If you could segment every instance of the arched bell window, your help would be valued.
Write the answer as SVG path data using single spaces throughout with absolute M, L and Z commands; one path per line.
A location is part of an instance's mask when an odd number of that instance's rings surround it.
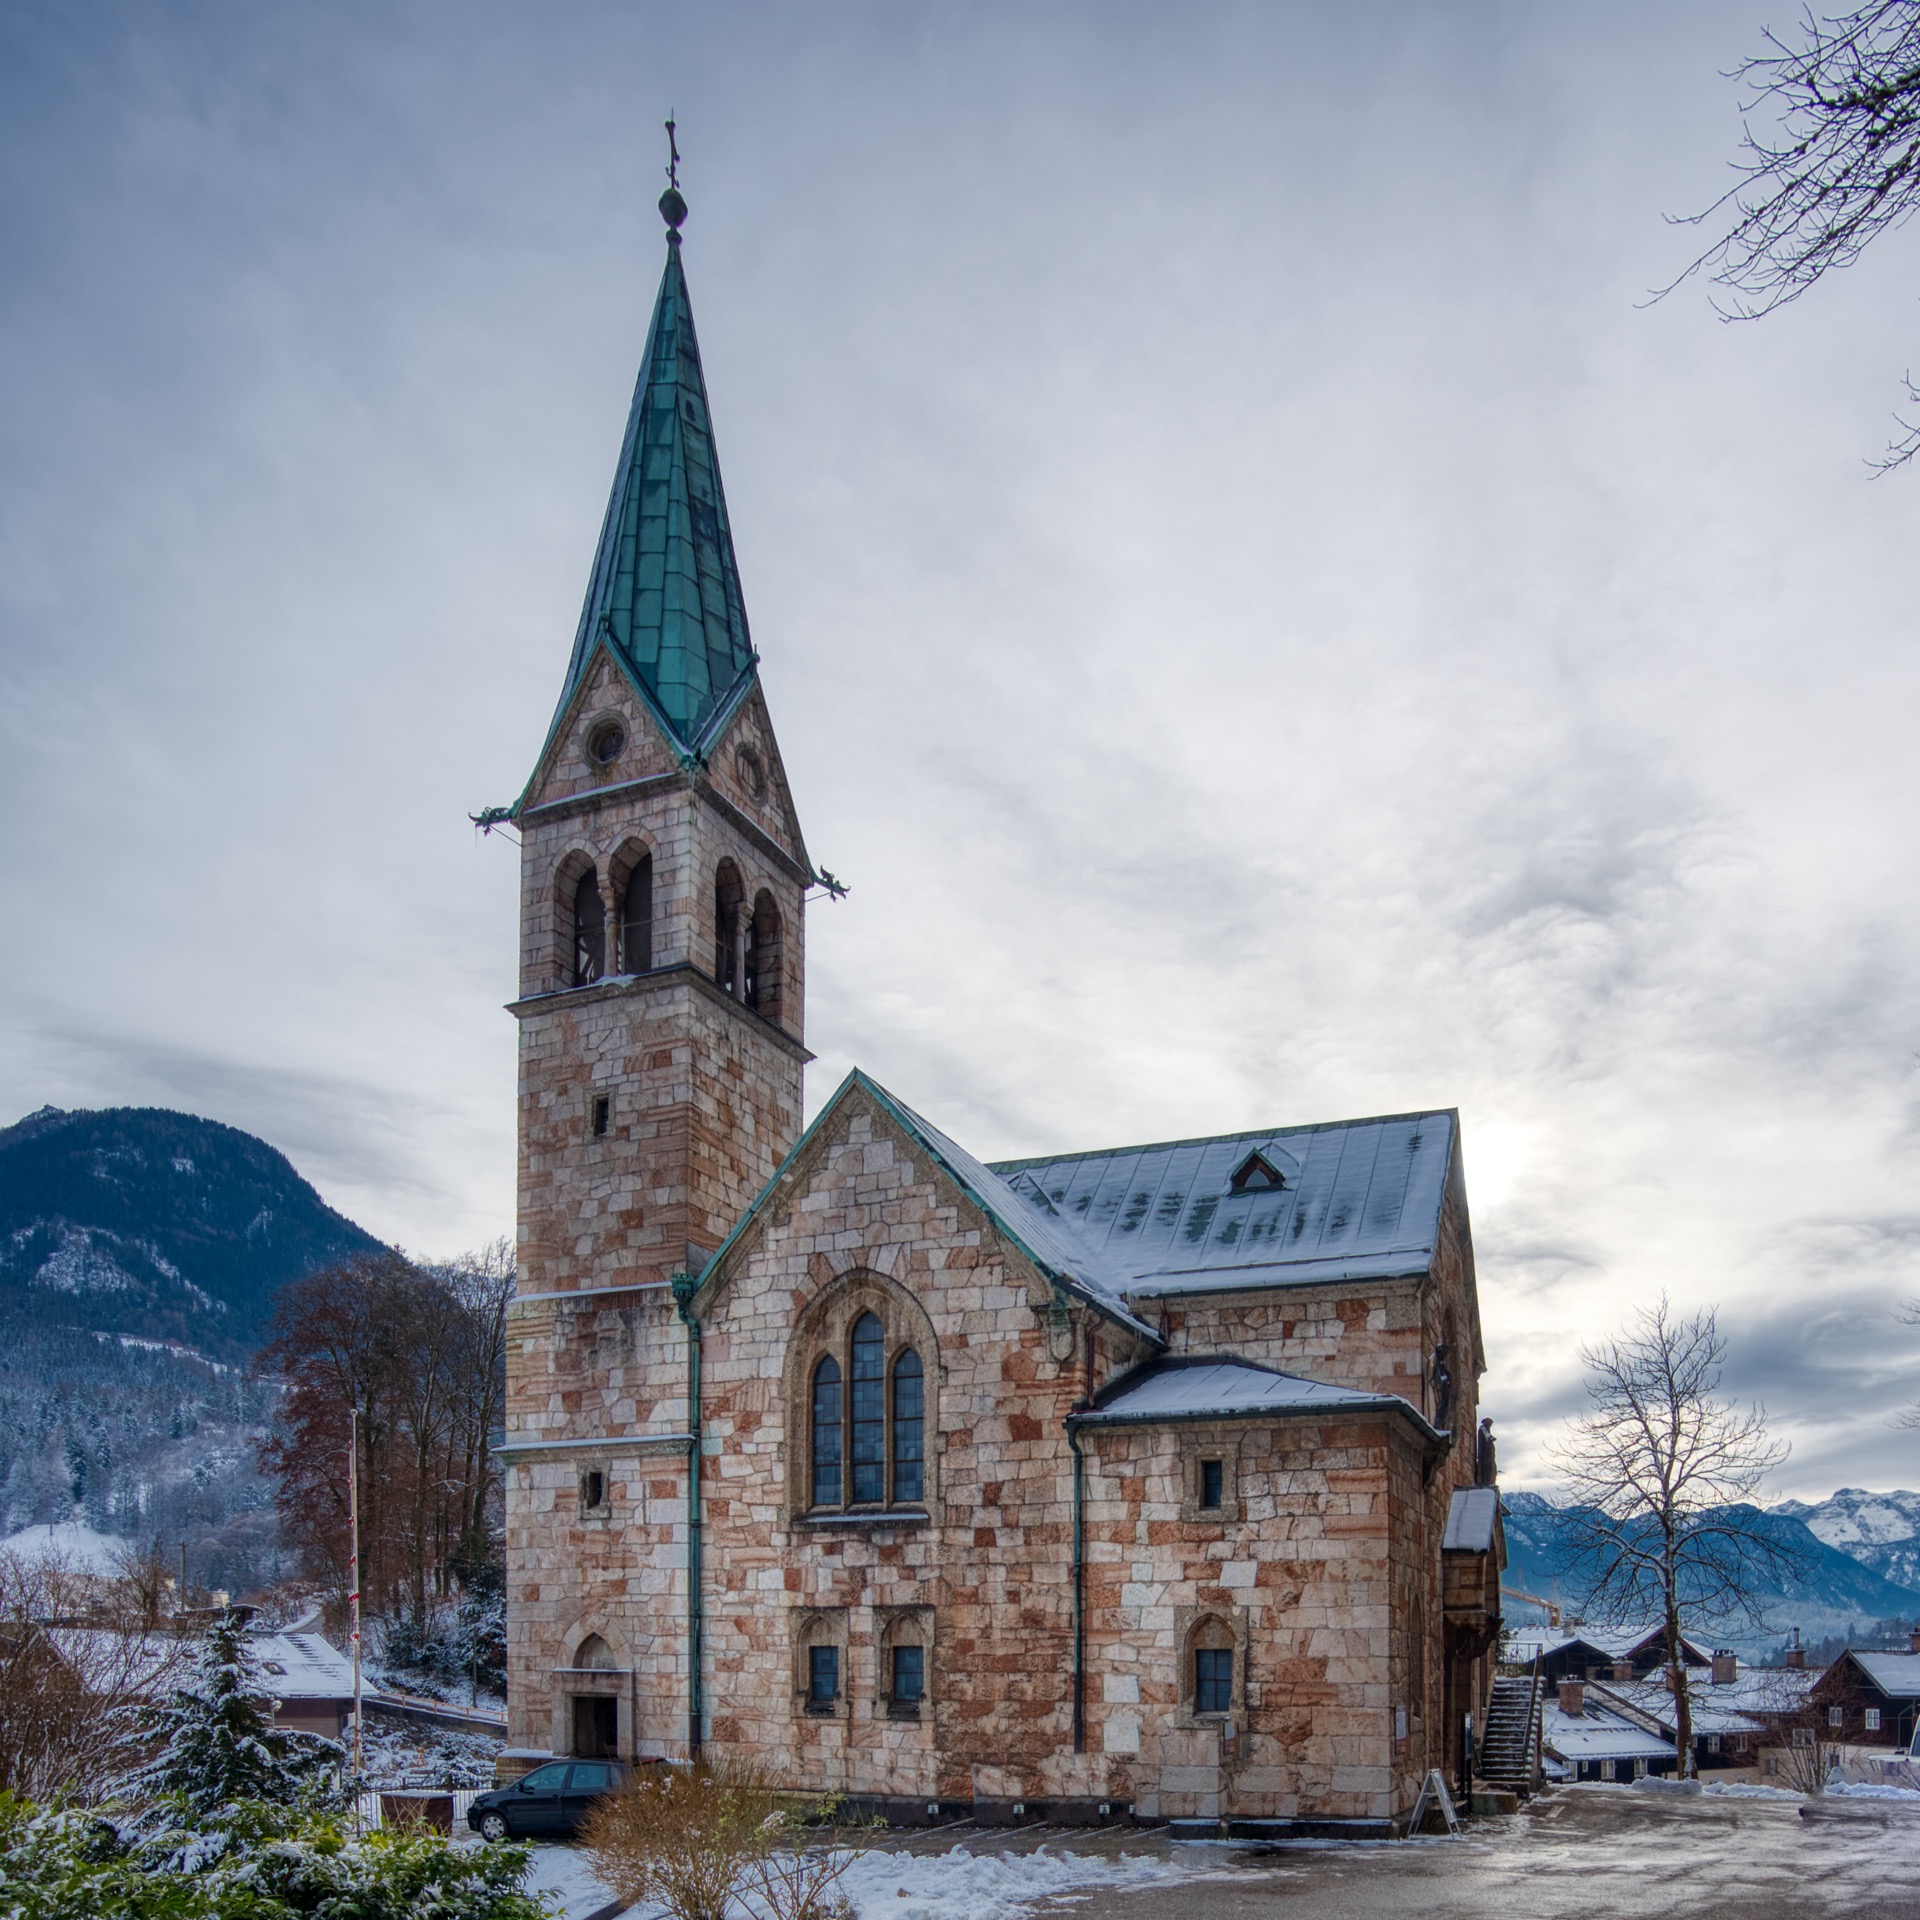
M 571 984 L 581 986 L 599 980 L 605 974 L 606 954 L 606 918 L 595 869 L 589 866 L 576 883 L 573 900 L 574 947 Z
M 782 954 L 781 919 L 771 891 L 762 888 L 754 899 L 747 962 L 747 1003 L 769 1019 L 779 1019 L 781 1012 Z
M 745 889 L 738 870 L 732 859 L 722 859 L 716 867 L 714 901 L 714 979 L 726 992 L 745 997 L 745 961 L 750 938 L 750 922 L 745 915 Z
M 651 936 L 653 871 L 651 854 L 639 855 L 628 877 L 622 898 L 621 939 L 622 972 L 629 974 L 645 973 L 652 968 Z

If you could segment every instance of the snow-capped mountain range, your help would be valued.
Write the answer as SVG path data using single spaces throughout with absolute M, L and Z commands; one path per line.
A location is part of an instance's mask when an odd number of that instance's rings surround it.
M 1817 1504 L 1789 1500 L 1771 1508 L 1772 1512 L 1801 1521 L 1819 1540 L 1875 1571 L 1894 1586 L 1920 1590 L 1920 1494 L 1902 1490 L 1883 1493 L 1847 1487 Z

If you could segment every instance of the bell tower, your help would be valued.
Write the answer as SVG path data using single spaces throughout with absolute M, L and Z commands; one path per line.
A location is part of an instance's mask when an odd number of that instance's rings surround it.
M 686 202 L 674 186 L 661 198 L 668 252 L 586 596 L 560 699 L 530 781 L 508 814 L 521 833 L 518 1172 L 520 1293 L 541 1295 L 657 1285 L 715 1249 L 796 1141 L 803 1115 L 804 901 L 812 874 L 758 678 L 719 471 L 682 256 Z

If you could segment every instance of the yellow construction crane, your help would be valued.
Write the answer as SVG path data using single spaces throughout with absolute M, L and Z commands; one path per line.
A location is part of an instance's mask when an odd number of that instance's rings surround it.
M 1558 1628 L 1563 1624 L 1561 1606 L 1558 1602 L 1503 1583 L 1500 1588 L 1501 1596 L 1516 1598 L 1543 1607 L 1547 1613 L 1550 1627 Z

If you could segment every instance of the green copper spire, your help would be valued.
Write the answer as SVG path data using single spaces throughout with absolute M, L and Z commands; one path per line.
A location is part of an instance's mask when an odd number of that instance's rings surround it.
M 659 204 L 669 225 L 667 259 L 560 707 L 570 701 L 598 639 L 604 639 L 688 753 L 699 752 L 708 726 L 753 672 L 753 654 L 713 440 L 708 404 L 682 260 L 679 228 L 687 211 L 677 186 L 670 186 Z

